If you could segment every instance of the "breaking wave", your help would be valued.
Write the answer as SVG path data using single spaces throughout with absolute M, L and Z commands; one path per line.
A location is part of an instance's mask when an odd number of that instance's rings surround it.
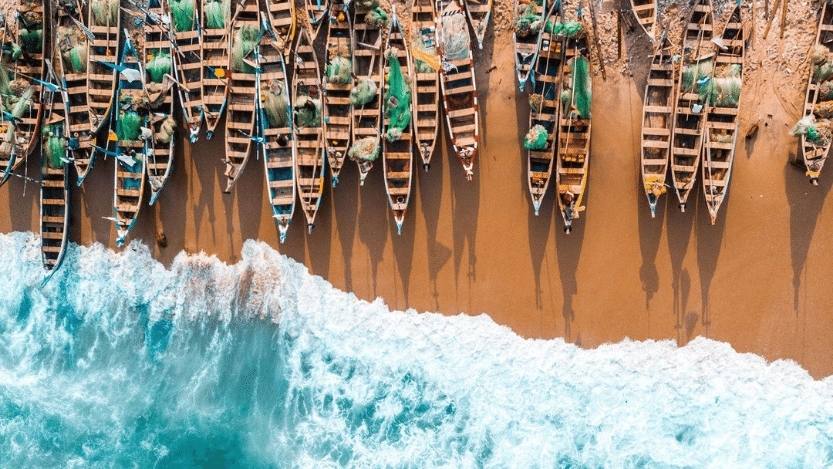
M 240 263 L 227 265 L 210 256 L 179 254 L 168 269 L 153 259 L 146 247 L 136 241 L 119 254 L 98 245 L 70 248 L 63 268 L 43 287 L 38 238 L 28 233 L 0 234 L 0 385 L 0 464 L 7 467 L 218 466 L 257 467 L 315 467 L 338 466 L 435 467 L 819 467 L 833 465 L 833 378 L 816 381 L 792 361 L 768 363 L 756 355 L 737 353 L 727 344 L 700 338 L 679 349 L 670 341 L 623 342 L 585 351 L 562 340 L 524 340 L 485 316 L 449 316 L 392 311 L 380 300 L 370 303 L 338 290 L 262 242 L 245 242 Z

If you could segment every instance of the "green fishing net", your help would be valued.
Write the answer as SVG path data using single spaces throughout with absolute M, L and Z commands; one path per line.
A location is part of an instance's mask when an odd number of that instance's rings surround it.
M 366 14 L 365 19 L 365 23 L 372 28 L 382 29 L 386 27 L 388 23 L 388 16 L 386 12 L 379 6 L 375 6 Z
M 66 149 L 66 139 L 61 136 L 61 125 L 55 125 L 53 126 L 45 126 L 43 132 L 44 139 L 42 143 L 43 151 L 46 157 L 46 163 L 51 168 L 58 169 L 63 168 Z
M 352 89 L 350 95 L 351 102 L 353 106 L 363 106 L 373 101 L 373 99 L 377 96 L 378 88 L 375 82 L 369 78 L 364 77 L 359 79 L 356 85 Z
M 548 134 L 546 128 L 539 124 L 535 124 L 528 132 L 524 138 L 523 145 L 525 149 L 534 151 L 545 150 L 547 146 Z
M 733 64 L 724 68 L 720 73 L 715 75 L 713 79 L 709 81 L 707 86 L 709 102 L 712 106 L 738 108 L 742 85 L 741 74 L 741 64 Z
M 261 34 L 258 28 L 250 26 L 242 26 L 235 34 L 233 46 L 231 52 L 231 68 L 235 71 L 245 73 L 253 73 L 255 68 L 245 61 L 253 61 L 252 53 L 260 40 Z
M 401 66 L 397 56 L 397 49 L 388 50 L 389 70 L 387 81 L 387 86 L 385 94 L 385 116 L 390 120 L 384 137 L 390 142 L 398 140 L 411 121 L 411 93 L 410 88 L 402 72 Z
M 162 83 L 166 74 L 170 74 L 172 70 L 172 61 L 169 51 L 159 50 L 146 65 L 146 70 L 151 81 L 155 83 Z
M 23 116 L 26 111 L 30 108 L 33 102 L 34 90 L 30 85 L 20 96 L 14 103 L 10 112 L 15 118 L 19 118 Z
M 572 59 L 573 65 L 572 81 L 573 97 L 573 104 L 580 118 L 585 119 L 590 118 L 591 114 L 592 86 L 592 81 L 589 68 L 589 62 L 587 58 L 583 56 L 579 56 Z
M 19 32 L 20 46 L 29 53 L 37 53 L 42 51 L 43 43 L 43 29 L 26 29 L 22 28 Z
M 319 127 L 322 125 L 321 112 L 321 101 L 305 95 L 299 97 L 296 101 L 294 107 L 296 118 L 296 124 L 300 127 Z
M 92 24 L 100 26 L 118 26 L 119 10 L 119 0 L 91 0 L 92 20 Z
M 363 161 L 372 162 L 379 158 L 380 148 L 378 137 L 370 136 L 356 140 L 348 151 L 348 157 L 355 161 Z
M 221 29 L 225 28 L 226 23 L 229 18 L 230 12 L 230 0 L 208 0 L 204 5 L 205 27 L 208 29 Z
M 176 32 L 190 31 L 194 29 L 195 24 L 195 0 L 169 0 L 170 9 L 173 26 Z
M 696 92 L 702 96 L 707 94 L 709 82 L 713 73 L 713 64 L 711 59 L 707 59 L 685 66 L 682 72 L 682 88 L 684 92 Z
M 451 15 L 445 15 L 441 17 L 442 40 L 443 42 L 442 47 L 445 60 L 462 60 L 468 58 L 471 50 L 470 45 L 470 38 L 466 19 L 464 15 L 460 14 L 455 14 Z
M 542 15 L 537 12 L 533 4 L 528 4 L 524 6 L 519 6 L 519 10 L 515 23 L 515 32 L 518 37 L 525 38 L 537 34 L 541 29 L 542 23 L 543 25 Z
M 551 34 L 568 38 L 574 38 L 582 32 L 583 28 L 580 22 L 573 21 L 552 23 L 551 21 L 547 21 L 544 30 Z
M 289 119 L 289 99 L 287 90 L 281 83 L 276 80 L 271 83 L 268 88 L 262 92 L 262 105 L 269 127 L 274 128 L 281 128 L 288 127 Z
M 117 120 L 116 133 L 120 141 L 127 141 L 138 140 L 141 134 L 142 120 L 141 116 L 136 111 L 121 111 Z
M 349 58 L 341 56 L 334 56 L 326 67 L 325 72 L 328 82 L 340 84 L 349 84 L 352 79 L 352 63 Z

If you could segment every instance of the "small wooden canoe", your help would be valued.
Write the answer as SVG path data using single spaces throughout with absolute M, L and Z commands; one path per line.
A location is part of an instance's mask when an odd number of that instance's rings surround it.
M 229 72 L 228 105 L 225 127 L 225 156 L 224 160 L 227 183 L 224 193 L 230 193 L 247 164 L 256 138 L 255 118 L 257 107 L 257 91 L 259 58 L 255 52 L 257 40 L 260 36 L 260 21 L 258 0 L 244 0 L 238 4 L 237 9 L 231 23 L 231 38 L 228 68 Z
M 383 125 L 383 171 L 386 191 L 390 207 L 393 212 L 398 235 L 401 232 L 410 197 L 413 174 L 411 103 L 411 91 L 404 76 L 413 76 L 413 68 L 409 51 L 405 38 L 394 9 L 392 13 L 385 49 L 385 74 L 386 78 L 383 107 L 384 116 Z M 403 126 L 401 121 L 406 119 L 408 123 Z
M 87 62 L 87 102 L 89 109 L 90 130 L 92 134 L 96 134 L 102 129 L 109 128 L 111 120 L 111 110 L 118 81 L 118 73 L 115 66 L 119 61 L 119 45 L 122 40 L 122 31 L 120 26 L 121 16 L 121 11 L 118 0 L 89 0 L 87 27 L 94 37 L 88 41 Z
M 478 49 L 482 49 L 485 36 L 490 20 L 492 8 L 493 0 L 464 0 L 464 4 L 468 20 L 478 44 Z
M 270 24 L 278 39 L 278 43 L 282 43 L 281 52 L 286 54 L 291 46 L 294 39 L 296 28 L 295 5 L 294 1 L 290 0 L 260 0 L 260 7 L 269 19 Z
M 157 19 L 166 14 L 159 0 L 150 0 L 148 10 L 151 14 L 143 26 L 144 38 L 143 51 L 146 88 L 147 92 L 150 129 L 152 133 L 153 147 L 145 166 L 151 193 L 149 204 L 154 205 L 171 174 L 174 162 L 175 137 L 174 132 L 176 126 L 175 113 L 175 102 L 176 86 L 171 78 L 175 76 L 173 47 L 168 31 L 168 26 Z
M 352 108 L 350 98 L 352 87 L 352 77 L 347 74 L 352 68 L 351 22 L 347 6 L 343 0 L 333 0 L 330 6 L 329 25 L 325 54 L 326 69 L 323 78 L 324 113 L 326 124 L 326 150 L 333 188 L 338 184 L 340 172 L 350 145 L 352 125 Z M 328 76 L 332 73 L 333 77 Z
M 632 9 L 637 20 L 643 30 L 652 41 L 655 39 L 655 25 L 657 22 L 657 0 L 630 0 Z
M 86 178 L 94 165 L 94 153 L 95 135 L 91 132 L 91 127 L 87 88 L 87 61 L 83 59 L 88 47 L 88 38 L 85 32 L 80 9 L 73 4 L 57 3 L 56 38 L 53 63 L 57 71 L 58 78 L 66 89 L 68 101 L 68 111 L 65 115 L 67 122 L 67 144 L 76 173 L 79 187 Z
M 262 37 L 260 45 L 260 79 L 258 83 L 259 111 L 257 116 L 260 139 L 259 144 L 263 157 L 265 178 L 273 218 L 278 230 L 281 244 L 285 241 L 294 212 L 296 196 L 295 181 L 296 148 L 292 128 L 292 112 L 290 102 L 290 90 L 283 53 L 283 34 L 288 34 L 288 29 L 277 29 L 282 23 L 272 16 L 271 29 Z M 261 3 L 261 8 L 267 5 Z
M 674 66 L 668 41 L 658 45 L 655 50 L 647 77 L 643 104 L 641 134 L 641 174 L 643 187 L 648 203 L 652 218 L 655 217 L 657 204 L 660 198 L 666 191 L 666 180 L 669 160 L 674 92 Z
M 457 0 L 451 0 L 441 12 L 438 34 L 442 60 L 441 87 L 447 127 L 455 154 L 461 161 L 467 180 L 472 181 L 474 164 L 478 152 L 479 142 L 479 110 L 472 54 L 470 45 L 460 44 L 461 32 L 465 32 L 465 18 Z M 449 47 L 453 42 L 458 49 L 453 50 Z M 469 37 L 465 34 L 466 43 Z
M 370 10 L 357 4 L 353 4 L 353 35 L 352 40 L 353 62 L 353 71 L 356 78 L 354 88 L 360 85 L 362 80 L 371 80 L 375 85 L 376 94 L 370 101 L 361 106 L 353 106 L 352 113 L 353 117 L 352 138 L 353 146 L 360 140 L 366 138 L 380 138 L 381 109 L 382 69 L 383 62 L 382 53 L 382 30 L 367 23 L 365 19 Z M 360 185 L 363 185 L 366 178 L 373 166 L 373 159 L 354 158 L 359 169 Z
M 202 125 L 203 117 L 202 78 L 203 69 L 200 33 L 200 10 L 201 2 L 197 0 L 162 0 L 164 8 L 171 19 L 171 32 L 173 36 L 173 55 L 175 77 L 178 83 L 176 87 L 188 132 L 190 142 L 194 143 L 198 140 Z M 183 15 L 182 20 L 177 20 L 177 11 L 187 11 L 192 4 L 194 13 L 189 16 Z
M 695 184 L 702 150 L 702 137 L 705 120 L 705 101 L 699 92 L 703 82 L 707 82 L 706 76 L 710 77 L 714 46 L 711 41 L 713 36 L 713 10 L 711 0 L 697 0 L 693 6 L 683 36 L 683 52 L 676 85 L 671 152 L 671 166 L 672 178 L 680 209 L 684 212 L 689 195 Z
M 116 143 L 114 171 L 114 211 L 117 236 L 116 241 L 117 246 L 123 246 L 130 231 L 137 221 L 142 204 L 146 172 L 145 166 L 153 146 L 152 137 L 143 139 L 141 128 L 148 128 L 149 123 L 146 109 L 141 109 L 141 104 L 147 93 L 142 80 L 130 80 L 130 74 L 141 76 L 141 64 L 137 46 L 130 37 L 126 37 L 121 52 L 121 59 L 118 66 L 120 70 L 116 96 L 115 119 L 115 129 Z M 128 32 L 132 37 L 141 36 L 138 31 Z
M 831 144 L 830 138 L 824 139 L 818 143 L 813 142 L 804 135 L 800 135 L 800 146 L 807 176 L 813 185 L 818 185 L 818 179 L 828 156 Z M 833 55 L 833 7 L 825 1 L 822 6 L 814 49 L 826 48 Z M 814 63 L 810 68 L 803 117 L 813 115 L 815 120 L 819 118 L 817 114 L 819 105 L 830 99 L 823 99 L 820 87 L 821 83 L 817 78 L 815 71 L 816 67 Z
M 305 0 L 305 9 L 310 27 L 310 31 L 311 41 L 314 42 L 327 16 L 329 7 L 329 0 Z
M 440 60 L 437 52 L 436 15 L 433 0 L 413 0 L 411 11 L 412 16 L 411 23 L 412 38 L 411 45 L 411 53 L 414 65 L 414 70 L 412 84 L 412 96 L 414 96 L 413 111 L 414 139 L 415 147 L 421 158 L 424 169 L 428 171 L 437 141 L 440 124 L 439 111 L 439 72 Z
M 68 150 L 69 124 L 66 114 L 66 109 L 69 105 L 69 97 L 65 91 L 55 91 L 44 89 L 40 100 L 44 109 L 44 123 L 40 138 L 42 151 L 41 157 L 40 223 L 42 260 L 44 269 L 51 273 L 58 269 L 63 261 L 68 241 L 70 213 L 69 173 L 68 164 L 70 155 Z M 54 84 L 61 83 L 59 76 L 63 74 L 62 63 L 59 57 L 60 51 L 56 50 L 53 59 L 55 70 L 47 70 L 46 81 Z
M 727 194 L 730 180 L 737 141 L 739 108 L 743 79 L 743 64 L 745 52 L 745 40 L 741 5 L 736 5 L 723 31 L 721 38 L 722 47 L 716 47 L 715 65 L 713 75 L 714 90 L 711 94 L 707 108 L 704 138 L 704 146 L 702 168 L 702 178 L 704 194 L 711 224 L 715 224 L 719 210 Z
M 240 9 L 236 2 L 231 6 L 229 0 L 202 0 L 200 11 L 201 15 L 201 40 L 202 76 L 201 80 L 203 109 L 206 128 L 206 138 L 210 140 L 214 134 L 226 109 L 228 94 L 229 72 L 229 48 L 232 38 L 230 33 L 231 21 L 231 9 L 236 13 Z
M 546 0 L 539 4 L 536 0 L 522 2 L 515 0 L 513 4 L 514 21 L 513 34 L 513 40 L 515 67 L 519 90 L 523 92 L 529 79 L 532 75 L 541 44 L 543 35 L 547 33 L 543 30 L 545 26 L 541 26 L 542 30 L 536 31 L 527 28 L 523 29 L 518 29 L 518 19 L 522 16 L 534 17 L 540 20 L 544 20 L 547 13 L 547 4 Z
M 543 31 L 541 35 L 540 48 L 536 55 L 536 59 L 531 70 L 534 76 L 530 99 L 529 130 L 539 126 L 547 133 L 546 144 L 543 148 L 527 149 L 527 173 L 528 187 L 535 216 L 539 215 L 540 208 L 550 185 L 556 158 L 556 151 L 558 147 L 559 118 L 561 111 L 559 95 L 564 42 L 562 37 Z M 547 19 L 555 25 L 559 20 L 559 12 L 554 8 Z
M 590 53 L 586 33 L 582 32 L 574 37 L 566 39 L 561 81 L 562 91 L 559 95 L 562 100 L 561 104 L 562 108 L 559 117 L 559 133 L 556 170 L 557 202 L 564 224 L 564 231 L 569 235 L 575 220 L 580 218 L 581 214 L 585 210 L 584 199 L 586 194 L 589 168 L 591 133 L 591 119 L 589 107 L 583 114 L 580 102 L 584 99 L 589 99 L 591 74 L 589 69 Z M 581 74 L 586 77 L 587 83 L 581 84 Z M 586 91 L 584 97 L 580 90 L 583 85 Z M 569 96 L 569 100 L 561 98 L 565 95 Z M 586 70 L 581 69 L 586 66 Z
M 299 31 L 295 48 L 294 69 L 292 80 L 293 130 L 297 148 L 295 174 L 297 191 L 310 233 L 313 229 L 315 220 L 324 192 L 326 165 L 324 150 L 324 122 L 321 113 L 321 101 L 322 95 L 319 66 L 314 48 L 307 30 L 303 28 Z

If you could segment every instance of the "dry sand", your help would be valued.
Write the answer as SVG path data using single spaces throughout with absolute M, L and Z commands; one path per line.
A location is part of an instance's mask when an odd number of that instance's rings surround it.
M 612 4 L 596 4 L 608 80 L 594 79 L 594 119 L 587 212 L 571 235 L 563 235 L 551 192 L 540 217 L 533 216 L 525 183 L 525 157 L 519 145 L 527 123 L 527 99 L 515 90 L 510 32 L 505 24 L 494 38 L 491 27 L 486 48 L 476 56 L 483 119 L 483 146 L 474 182 L 466 183 L 458 161 L 449 156 L 447 140 L 428 174 L 419 171 L 403 234 L 397 237 L 385 196 L 379 164 L 360 190 L 354 163 L 347 163 L 337 190 L 328 189 L 314 233 L 305 235 L 302 215 L 298 209 L 286 244 L 280 247 L 267 203 L 261 161 L 250 163 L 232 195 L 223 195 L 222 141 L 179 145 L 175 172 L 156 207 L 144 207 L 132 237 L 146 241 L 160 260 L 168 262 L 181 250 L 210 253 L 234 262 L 245 239 L 258 237 L 299 261 L 340 288 L 369 300 L 381 296 L 392 308 L 474 314 L 484 312 L 527 338 L 562 337 L 587 347 L 623 339 L 672 338 L 682 345 L 700 334 L 731 343 L 737 350 L 796 360 L 817 377 L 833 374 L 833 204 L 825 201 L 833 183 L 833 174 L 823 174 L 819 188 L 810 186 L 802 171 L 790 164 L 798 145 L 788 132 L 801 107 L 807 70 L 802 55 L 812 42 L 817 2 L 790 1 L 789 30 L 782 41 L 777 18 L 764 42 L 763 1 L 757 2 L 742 108 L 742 134 L 756 121 L 761 125 L 756 139 L 739 143 L 731 189 L 716 226 L 710 226 L 699 191 L 689 213 L 681 214 L 672 203 L 651 220 L 639 182 L 639 122 L 649 46 L 625 11 L 623 58 L 617 58 L 615 12 Z M 72 240 L 114 246 L 113 224 L 101 217 L 112 216 L 113 161 L 99 161 L 83 189 L 74 193 Z M 24 188 L 22 179 L 15 178 L 0 191 L 0 230 L 38 230 L 38 190 L 33 183 Z M 155 244 L 158 233 L 166 234 L 167 248 Z M 28 164 L 29 175 L 38 173 L 35 157 Z

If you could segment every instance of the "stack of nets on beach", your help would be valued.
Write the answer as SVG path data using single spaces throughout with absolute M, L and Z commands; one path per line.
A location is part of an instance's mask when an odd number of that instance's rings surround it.
M 792 129 L 793 136 L 804 135 L 807 143 L 822 147 L 828 146 L 833 140 L 833 94 L 833 53 L 827 47 L 817 44 L 811 51 L 811 57 L 813 69 L 813 83 L 818 87 L 816 104 L 812 113 L 801 118 Z
M 400 139 L 403 131 L 409 126 L 411 118 L 411 93 L 409 84 L 402 72 L 396 49 L 393 48 L 387 52 L 390 65 L 387 80 L 387 84 L 385 96 L 385 117 L 389 120 L 385 137 L 390 143 Z

